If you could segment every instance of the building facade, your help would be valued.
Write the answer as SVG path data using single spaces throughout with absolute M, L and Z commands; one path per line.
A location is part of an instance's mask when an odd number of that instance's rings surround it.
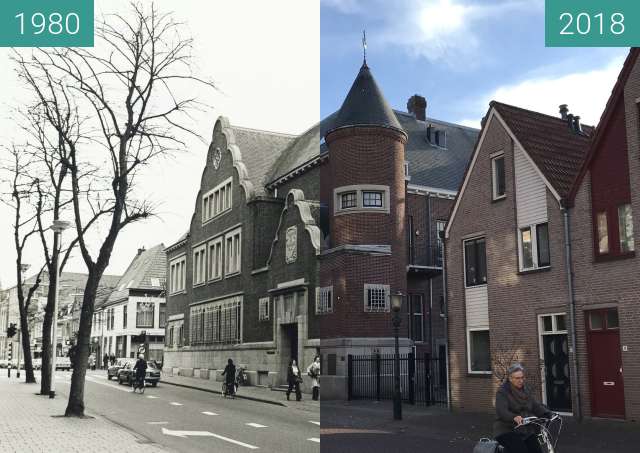
M 438 234 L 443 229 L 477 135 L 476 130 L 426 117 L 427 100 L 417 95 L 411 97 L 407 105 L 409 112 L 392 111 L 365 61 L 339 110 L 321 122 L 323 164 L 321 178 L 321 196 L 323 212 L 323 246 L 320 269 L 322 321 L 323 398 L 348 398 L 348 355 L 366 355 L 391 353 L 394 345 L 390 296 L 399 293 L 403 295 L 400 337 L 401 353 L 413 352 L 441 358 L 442 369 L 435 374 L 446 377 L 446 341 L 442 311 L 442 244 Z
M 104 353 L 120 358 L 135 358 L 142 351 L 148 359 L 163 362 L 164 338 L 166 319 L 165 282 L 166 256 L 163 243 L 147 250 L 140 249 L 115 287 L 94 311 L 91 336 L 92 351 L 96 356 L 97 363 L 102 364 Z
M 495 390 L 511 361 L 521 361 L 527 370 L 527 379 L 544 403 L 553 410 L 574 415 L 637 419 L 640 399 L 636 389 L 640 371 L 632 351 L 638 347 L 638 317 L 634 228 L 639 227 L 632 214 L 640 208 L 635 189 L 640 174 L 638 140 L 638 100 L 640 96 L 640 69 L 637 62 L 637 49 L 631 50 L 597 130 L 585 126 L 562 105 L 557 118 L 493 102 L 485 119 L 483 129 L 446 231 L 447 297 L 450 344 L 451 401 L 454 408 L 469 410 L 493 410 Z
M 318 255 L 320 251 L 319 206 L 319 128 L 315 126 L 299 137 L 232 126 L 226 118 L 221 117 L 216 121 L 188 233 L 167 248 L 167 298 L 168 304 L 164 370 L 183 375 L 216 379 L 230 358 L 245 367 L 251 384 L 275 386 L 286 383 L 286 369 L 291 359 L 296 359 L 303 368 L 309 365 L 318 351 L 317 293 Z

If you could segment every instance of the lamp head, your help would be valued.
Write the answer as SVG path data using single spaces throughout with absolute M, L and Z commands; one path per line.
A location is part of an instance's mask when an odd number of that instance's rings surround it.
M 403 294 L 401 293 L 397 293 L 390 296 L 391 298 L 391 308 L 393 312 L 397 313 L 401 310 L 403 299 Z
M 62 233 L 62 232 L 70 227 L 70 222 L 61 220 L 59 219 L 55 219 L 52 224 L 51 229 L 56 233 Z

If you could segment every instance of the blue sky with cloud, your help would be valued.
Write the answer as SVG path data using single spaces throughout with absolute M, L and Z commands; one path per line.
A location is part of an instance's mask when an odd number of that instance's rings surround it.
M 490 100 L 494 99 L 554 115 L 559 104 L 568 103 L 571 111 L 582 116 L 585 123 L 597 123 L 628 49 L 604 48 L 544 48 L 544 0 L 321 0 L 321 113 L 323 117 L 339 108 L 362 62 L 361 34 L 364 27 L 367 31 L 367 61 L 391 105 L 396 109 L 405 110 L 407 98 L 416 93 L 426 96 L 428 103 L 428 115 L 436 118 L 478 126 Z

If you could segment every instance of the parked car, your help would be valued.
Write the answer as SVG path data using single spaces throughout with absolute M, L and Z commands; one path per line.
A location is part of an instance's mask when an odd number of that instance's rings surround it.
M 0 360 L 0 368 L 7 368 L 9 363 L 9 361 L 5 359 L 1 359 L 3 360 Z
M 56 370 L 60 369 L 68 371 L 72 369 L 71 361 L 69 357 L 56 357 Z
M 107 370 L 107 376 L 108 380 L 110 380 L 118 375 L 118 371 L 124 367 L 128 363 L 135 364 L 136 359 L 119 358 L 114 365 L 109 366 Z
M 118 383 L 121 384 L 125 383 L 128 385 L 133 385 L 134 376 L 133 369 L 135 365 L 135 361 L 131 363 L 128 363 L 122 368 L 118 371 Z M 150 384 L 155 388 L 160 380 L 160 371 L 155 365 L 155 363 L 150 361 L 151 362 L 147 362 L 147 368 L 145 378 L 145 384 Z

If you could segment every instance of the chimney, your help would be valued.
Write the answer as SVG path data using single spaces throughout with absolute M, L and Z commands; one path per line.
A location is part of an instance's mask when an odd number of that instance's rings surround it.
M 574 115 L 574 131 L 578 133 L 581 133 L 582 131 L 582 126 L 580 120 L 580 116 L 576 115 L 575 117 Z
M 138 249 L 138 253 L 137 254 L 138 256 L 142 254 L 142 253 L 146 251 L 145 247 L 143 245 L 143 247 Z
M 427 102 L 425 98 L 417 94 L 416 95 L 411 96 L 407 102 L 407 109 L 409 113 L 412 113 L 417 120 L 426 121 L 426 112 Z
M 569 111 L 568 106 L 567 104 L 562 104 L 559 106 L 559 110 L 561 117 L 562 120 L 567 120 L 567 116 Z
M 566 120 L 568 127 L 572 130 L 574 130 L 574 115 L 570 113 L 569 113 L 566 118 Z

